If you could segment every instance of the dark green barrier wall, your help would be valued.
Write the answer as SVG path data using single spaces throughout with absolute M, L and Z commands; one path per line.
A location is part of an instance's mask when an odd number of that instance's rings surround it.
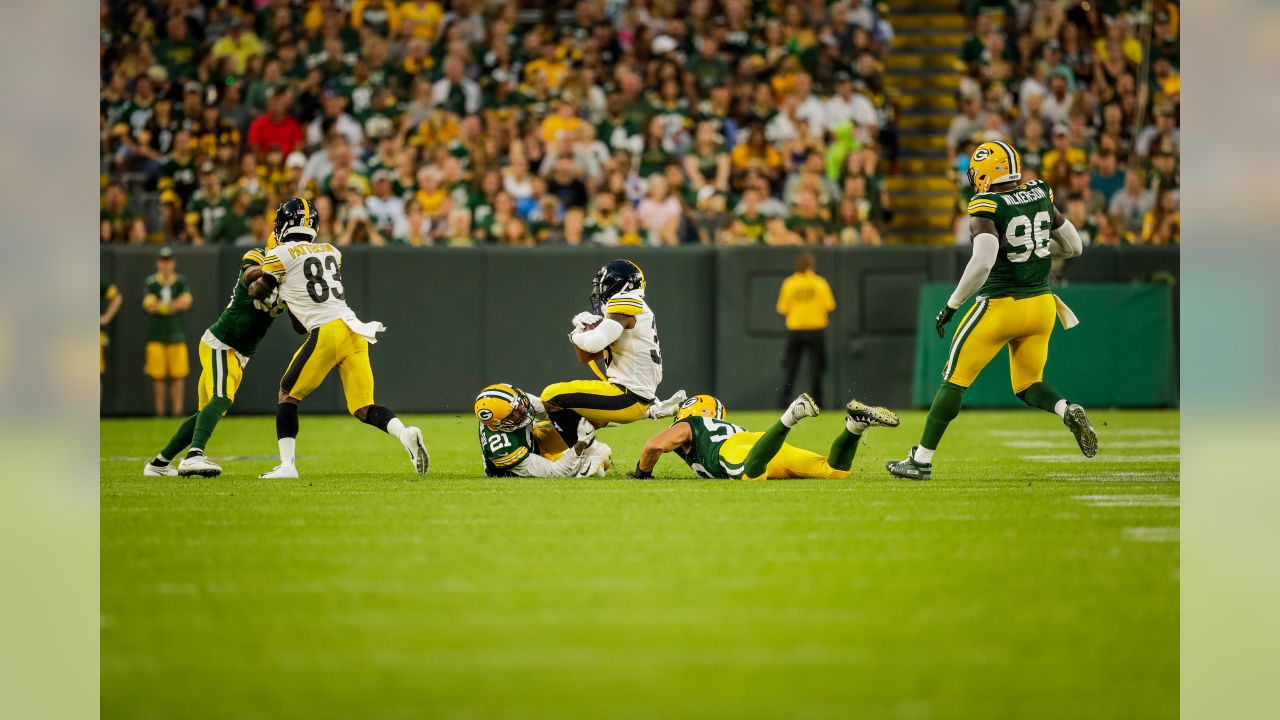
M 1177 403 L 1172 294 L 1168 286 L 1125 284 L 1075 284 L 1054 290 L 1079 318 L 1081 323 L 1069 331 L 1055 323 L 1044 379 L 1071 401 L 1091 406 L 1165 406 Z M 948 284 L 929 284 L 922 289 L 917 336 L 914 405 L 929 405 L 940 381 L 940 373 L 947 360 L 951 337 L 938 339 L 934 325 L 934 309 L 942 306 L 954 288 Z M 1006 407 L 1022 405 L 1012 393 L 1007 349 L 998 353 L 965 394 L 966 407 Z M 973 304 L 972 300 L 959 311 L 949 331 L 953 329 Z
M 590 280 L 600 265 L 622 253 L 646 269 L 649 301 L 657 315 L 664 360 L 664 394 L 678 389 L 716 393 L 732 408 L 772 407 L 781 381 L 780 360 L 786 333 L 774 307 L 780 283 L 792 269 L 794 249 L 694 248 L 616 250 L 594 249 L 349 249 L 343 253 L 348 300 L 361 319 L 382 321 L 389 329 L 371 350 L 378 401 L 402 412 L 469 411 L 474 395 L 485 383 L 506 380 L 536 392 L 552 381 L 591 375 L 577 360 L 567 338 L 570 317 L 587 308 Z M 964 248 L 819 248 L 818 270 L 831 282 L 838 304 L 829 333 L 825 406 L 835 406 L 852 394 L 900 407 L 911 403 L 920 290 L 927 282 L 955 282 L 969 253 Z M 103 414 L 150 414 L 150 386 L 143 374 L 145 316 L 141 310 L 142 281 L 154 270 L 155 249 L 107 247 L 101 251 L 102 277 L 118 284 L 126 302 L 112 328 L 103 398 Z M 190 281 L 196 304 L 186 320 L 194 370 L 188 384 L 189 405 L 194 408 L 197 339 L 226 303 L 242 250 L 231 248 L 179 248 L 178 269 Z M 274 413 L 276 384 L 301 338 L 280 320 L 248 368 L 233 413 Z M 1132 280 L 1159 270 L 1177 273 L 1177 249 L 1095 248 L 1068 267 L 1067 278 L 1076 281 Z M 308 412 L 345 412 L 336 375 L 303 405 Z

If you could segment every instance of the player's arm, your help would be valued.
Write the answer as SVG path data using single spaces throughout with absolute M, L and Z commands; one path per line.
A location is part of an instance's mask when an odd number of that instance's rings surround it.
M 1081 255 L 1083 251 L 1083 241 L 1073 224 L 1054 206 L 1051 232 L 1050 253 L 1052 259 L 1063 259 L 1076 257 Z
M 605 349 L 620 337 L 623 331 L 635 327 L 635 317 L 618 313 L 611 313 L 592 329 L 575 330 L 570 337 L 574 345 L 588 353 L 597 353 Z
M 281 260 L 273 254 L 267 254 L 261 268 L 261 275 L 247 285 L 249 295 L 256 300 L 265 300 L 284 278 L 285 274 L 285 269 Z
M 635 470 L 631 473 L 631 477 L 638 479 L 652 478 L 652 472 L 663 454 L 673 451 L 688 444 L 692 438 L 692 430 L 687 422 L 677 422 L 667 429 L 650 439 L 643 449 Z
M 185 291 L 170 304 L 170 312 L 184 312 L 190 309 L 193 303 L 193 297 L 190 291 Z
M 155 314 L 159 308 L 160 300 L 156 294 L 149 292 L 145 292 L 142 302 L 144 311 L 149 314 Z
M 108 291 L 110 298 L 107 307 L 100 317 L 100 326 L 106 326 L 112 321 L 122 306 L 123 300 L 123 296 L 114 285 L 110 285 Z
M 939 337 L 945 337 L 945 327 L 958 309 L 985 283 L 999 253 L 999 244 L 996 227 L 992 218 L 974 215 L 970 220 L 970 228 L 973 239 L 973 253 L 955 290 L 936 317 L 935 322 Z

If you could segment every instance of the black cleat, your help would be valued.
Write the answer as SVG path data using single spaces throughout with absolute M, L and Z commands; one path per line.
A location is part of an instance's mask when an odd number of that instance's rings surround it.
M 898 461 L 890 461 L 885 464 L 889 473 L 900 478 L 917 481 L 927 481 L 931 479 L 932 467 L 929 463 L 923 464 L 916 461 L 912 458 L 917 447 L 913 446 L 906 459 Z
M 1085 409 L 1077 404 L 1069 404 L 1063 420 L 1065 425 L 1073 434 L 1083 455 L 1091 459 L 1096 455 L 1098 448 L 1098 440 L 1096 432 L 1088 418 Z

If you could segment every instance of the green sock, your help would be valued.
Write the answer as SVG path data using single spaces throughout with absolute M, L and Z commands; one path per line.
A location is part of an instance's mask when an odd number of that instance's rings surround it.
M 947 382 L 943 382 L 936 394 L 928 414 L 919 446 L 932 450 L 936 450 L 950 422 L 958 415 L 962 405 L 965 388 Z
M 231 400 L 221 397 L 213 397 L 197 415 L 193 436 L 190 444 L 192 450 L 198 450 L 203 451 L 221 417 L 231 405 Z
M 1041 409 L 1051 413 L 1056 413 L 1055 407 L 1058 402 L 1064 399 L 1057 391 L 1045 382 L 1037 382 L 1016 395 L 1028 406 Z
M 199 414 L 198 412 L 186 418 L 161 452 L 161 456 L 170 460 L 175 459 L 181 451 L 191 443 Z
M 861 436 L 852 433 L 846 428 L 837 436 L 832 445 L 828 457 L 829 465 L 836 470 L 848 471 L 851 467 Z
M 765 474 L 768 464 L 778 452 L 784 443 L 790 429 L 780 421 L 776 421 L 769 429 L 765 431 L 749 452 L 744 464 L 744 472 L 746 477 L 760 477 Z

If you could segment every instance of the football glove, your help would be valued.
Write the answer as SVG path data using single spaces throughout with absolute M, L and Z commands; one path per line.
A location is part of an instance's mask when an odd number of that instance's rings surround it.
M 587 311 L 583 311 L 574 316 L 572 320 L 573 327 L 578 331 L 585 329 L 589 325 L 596 323 L 602 320 L 601 316 L 595 314 Z
M 935 322 L 937 332 L 940 338 L 945 338 L 945 329 L 947 325 L 956 313 L 956 309 L 951 308 L 948 304 L 944 304 L 943 308 L 938 313 Z
M 591 422 L 585 418 L 581 418 L 579 422 L 577 430 L 577 442 L 583 443 L 583 454 L 585 454 L 587 449 L 595 442 L 595 429 Z

